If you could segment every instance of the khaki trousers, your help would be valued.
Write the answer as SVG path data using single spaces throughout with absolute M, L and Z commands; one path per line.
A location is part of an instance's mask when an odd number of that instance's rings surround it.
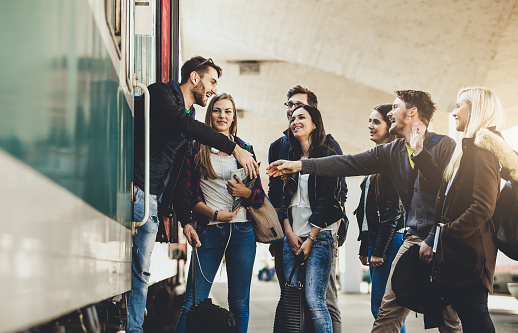
M 416 244 L 420 244 L 423 240 L 418 237 L 410 234 L 407 234 L 402 245 L 399 250 L 393 262 L 387 283 L 385 292 L 379 312 L 378 316 L 373 325 L 371 333 L 396 333 L 400 332 L 402 326 L 410 311 L 410 310 L 397 304 L 395 295 L 392 289 L 391 282 L 393 271 L 400 257 L 412 246 Z M 443 333 L 462 332 L 461 323 L 456 313 L 451 306 L 449 306 L 443 309 L 443 313 L 445 325 L 439 328 L 439 332 Z

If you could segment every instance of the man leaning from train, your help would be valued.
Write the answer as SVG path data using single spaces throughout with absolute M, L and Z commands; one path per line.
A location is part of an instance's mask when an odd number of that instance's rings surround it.
M 186 193 L 186 178 L 187 172 L 185 158 L 193 139 L 229 154 L 233 154 L 238 161 L 245 169 L 246 173 L 255 177 L 258 172 L 258 166 L 251 154 L 223 135 L 218 133 L 212 128 L 194 119 L 195 111 L 194 104 L 204 107 L 211 96 L 217 94 L 217 83 L 223 71 L 210 58 L 206 59 L 198 55 L 185 62 L 181 69 L 181 82 L 171 81 L 166 84 L 160 82 L 152 84 L 148 87 L 150 95 L 150 210 L 148 222 L 137 228 L 137 232 L 133 239 L 132 260 L 132 287 L 128 302 L 127 332 L 133 333 L 142 332 L 148 287 L 150 261 L 159 225 L 158 210 L 173 206 L 177 217 L 183 225 L 190 224 L 192 220 Z M 134 169 L 134 217 L 137 221 L 142 219 L 144 214 L 144 139 L 143 99 L 135 101 Z M 192 244 L 199 244 L 199 239 L 194 239 Z

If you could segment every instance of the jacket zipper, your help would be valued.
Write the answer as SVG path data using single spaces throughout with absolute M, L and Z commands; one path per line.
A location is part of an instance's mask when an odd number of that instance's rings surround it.
M 434 281 L 434 277 L 436 272 L 437 254 L 434 254 L 433 257 L 432 273 L 430 277 L 430 282 L 432 282 Z M 445 192 L 444 197 L 441 212 L 441 217 L 439 222 L 440 224 L 443 219 L 444 218 L 443 213 L 446 201 L 447 196 Z M 438 241 L 437 248 L 439 245 L 440 239 L 440 233 L 437 239 L 439 240 Z M 435 232 L 437 232 L 437 226 L 434 225 L 435 229 L 436 228 Z M 439 230 L 439 234 L 440 232 L 441 232 L 442 228 Z M 453 180 L 452 182 L 452 187 L 453 185 Z

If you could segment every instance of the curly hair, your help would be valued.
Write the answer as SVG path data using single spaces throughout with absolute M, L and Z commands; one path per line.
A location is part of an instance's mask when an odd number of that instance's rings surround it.
M 427 126 L 428 126 L 436 110 L 435 103 L 431 99 L 431 95 L 427 92 L 415 90 L 396 90 L 395 93 L 398 98 L 405 102 L 406 109 L 417 107 L 419 119 Z

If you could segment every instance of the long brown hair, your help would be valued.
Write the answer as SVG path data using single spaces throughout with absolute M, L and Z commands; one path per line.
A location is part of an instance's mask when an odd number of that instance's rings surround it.
M 199 144 L 199 148 L 198 152 L 195 157 L 195 164 L 196 168 L 200 168 L 201 175 L 206 179 L 216 179 L 217 177 L 211 162 L 210 153 L 210 147 L 206 145 Z M 230 94 L 222 93 L 212 98 L 207 108 L 205 118 L 205 124 L 210 127 L 214 127 L 212 123 L 212 115 L 215 103 L 221 100 L 227 100 L 231 101 L 232 105 L 234 118 L 232 123 L 229 129 L 230 135 L 234 137 L 237 133 L 237 116 L 235 104 L 233 97 Z
M 309 154 L 309 158 L 320 157 L 319 154 L 322 148 L 325 147 L 329 149 L 329 147 L 326 141 L 326 135 L 323 122 L 320 111 L 316 108 L 308 105 L 302 105 L 293 110 L 294 113 L 296 109 L 302 108 L 307 111 L 311 118 L 316 128 L 311 132 L 310 137 L 310 141 L 311 141 L 308 153 Z M 290 143 L 289 156 L 289 160 L 298 160 L 303 156 L 302 148 L 300 143 L 294 136 L 290 128 L 288 132 L 288 138 Z
M 372 109 L 379 112 L 382 117 L 383 121 L 387 124 L 387 133 L 391 126 L 391 122 L 387 115 L 392 109 L 392 104 L 380 104 Z M 381 200 L 382 194 L 382 177 L 381 173 L 373 175 L 371 181 L 374 181 L 376 186 L 375 191 L 377 201 Z M 391 142 L 395 139 L 395 135 L 390 135 L 387 143 Z

